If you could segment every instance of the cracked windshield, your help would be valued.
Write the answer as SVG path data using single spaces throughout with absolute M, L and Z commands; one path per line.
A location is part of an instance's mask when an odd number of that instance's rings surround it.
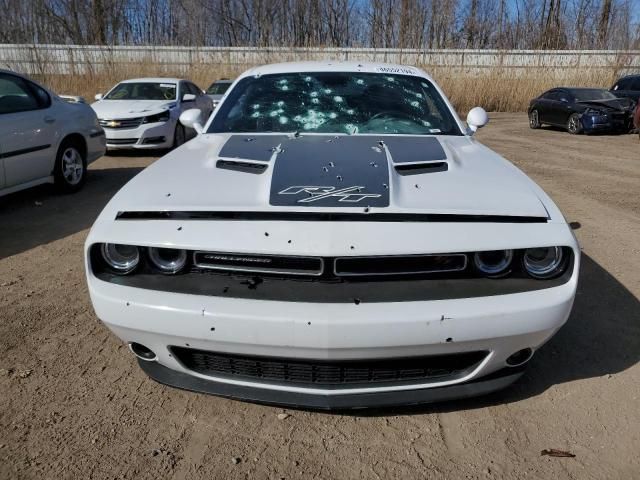
M 438 134 L 461 135 L 460 131 L 444 101 L 432 84 L 423 78 L 404 75 L 373 73 L 354 73 L 317 72 L 268 75 L 245 78 L 234 88 L 211 124 L 208 133 L 233 132 L 296 132 L 354 134 L 362 133 L 395 134 Z

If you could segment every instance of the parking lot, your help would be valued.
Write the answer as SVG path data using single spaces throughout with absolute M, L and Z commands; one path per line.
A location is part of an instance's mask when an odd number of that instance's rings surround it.
M 510 389 L 483 398 L 395 410 L 329 414 L 268 407 L 176 390 L 154 383 L 142 373 L 131 354 L 97 319 L 91 307 L 84 278 L 82 244 L 97 214 L 118 189 L 157 157 L 123 153 L 102 158 L 92 165 L 86 187 L 78 194 L 61 197 L 45 186 L 0 198 L 0 478 L 124 478 L 128 479 L 187 478 L 506 478 L 637 478 L 640 474 L 640 219 L 640 142 L 637 135 L 572 136 L 554 129 L 529 130 L 525 114 L 491 114 L 491 123 L 477 135 L 480 140 L 515 163 L 549 192 L 573 226 L 584 251 L 578 295 L 569 323 L 535 356 L 526 375 Z M 576 458 L 555 458 L 539 454 L 547 447 L 570 451 Z

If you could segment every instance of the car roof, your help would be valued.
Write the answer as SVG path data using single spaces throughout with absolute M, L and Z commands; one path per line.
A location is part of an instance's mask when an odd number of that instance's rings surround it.
M 19 77 L 35 84 L 42 88 L 51 94 L 56 95 L 58 95 L 46 86 L 35 80 L 29 77 L 28 75 L 16 72 L 11 70 L 5 69 L 0 69 L 0 73 L 10 74 Z
M 213 82 L 213 84 L 229 83 L 229 84 L 233 83 L 233 80 L 227 79 L 221 79 Z
M 11 70 L 7 69 L 4 69 L 0 68 L 0 73 L 9 74 L 17 76 L 28 80 L 33 81 L 28 75 Z
M 138 82 L 145 83 L 143 82 L 152 83 L 177 83 L 181 81 L 185 81 L 185 79 L 174 78 L 162 77 L 147 77 L 143 78 L 139 78 L 131 79 L 124 80 L 118 83 L 131 83 Z
M 255 67 L 243 73 L 240 78 L 249 76 L 275 74 L 288 73 L 313 72 L 325 72 L 380 73 L 395 74 L 393 73 L 419 76 L 431 80 L 433 79 L 421 69 L 414 66 L 376 62 L 340 61 L 306 61 L 304 62 L 291 62 L 272 64 Z
M 604 90 L 608 91 L 608 89 L 599 87 L 555 87 L 548 90 L 546 91 L 549 92 L 559 90 L 565 90 L 570 92 L 573 91 L 577 91 L 598 90 Z

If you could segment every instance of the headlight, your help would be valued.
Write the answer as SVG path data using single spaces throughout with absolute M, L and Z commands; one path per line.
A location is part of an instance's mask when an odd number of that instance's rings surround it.
M 145 117 L 143 123 L 154 123 L 167 122 L 170 118 L 170 113 L 168 110 L 157 114 Z
M 594 116 L 606 117 L 607 115 L 606 113 L 596 109 L 590 108 L 585 111 L 586 114 Z
M 550 278 L 559 274 L 564 270 L 563 251 L 562 247 L 543 247 L 539 248 L 533 248 L 525 250 L 523 258 L 523 263 L 526 271 L 531 277 L 539 279 L 545 279 Z
M 187 254 L 185 250 L 165 248 L 149 248 L 147 253 L 152 264 L 159 269 L 162 273 L 173 274 L 177 273 L 185 266 L 187 259 Z
M 140 260 L 140 255 L 138 247 L 129 245 L 104 243 L 101 248 L 102 255 L 108 266 L 118 273 L 125 274 L 132 272 L 137 266 Z
M 513 257 L 513 250 L 498 250 L 494 251 L 490 251 L 478 252 L 474 254 L 474 264 L 479 271 L 489 276 L 494 276 L 506 273 L 511 264 Z

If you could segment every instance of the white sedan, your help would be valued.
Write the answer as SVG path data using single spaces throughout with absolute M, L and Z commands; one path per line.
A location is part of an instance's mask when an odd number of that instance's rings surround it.
M 97 219 L 86 241 L 85 258 L 89 291 L 97 316 L 132 349 L 144 371 L 157 381 L 180 388 L 261 402 L 317 408 L 355 408 L 431 402 L 482 394 L 502 388 L 517 380 L 534 354 L 568 319 L 576 291 L 581 249 L 563 215 L 544 191 L 512 164 L 475 140 L 473 133 L 489 121 L 483 109 L 473 109 L 463 123 L 435 81 L 419 68 L 385 64 L 306 62 L 258 67 L 241 75 L 204 126 L 197 110 L 183 113 L 181 121 L 201 132 L 194 140 L 155 162 L 118 192 Z
M 71 192 L 79 190 L 86 180 L 87 165 L 102 156 L 105 151 L 104 131 L 99 125 L 95 114 L 89 106 L 83 103 L 69 103 L 35 82 L 23 76 L 7 70 L 0 70 L 0 196 L 45 183 L 55 183 L 60 191 Z
M 213 109 L 212 101 L 202 90 L 190 81 L 176 78 L 142 78 L 123 81 L 116 85 L 106 95 L 96 94 L 96 102 L 91 105 L 98 115 L 101 126 L 106 130 L 107 146 L 108 150 L 123 149 L 157 149 L 178 147 L 195 134 L 193 130 L 184 128 L 178 121 L 180 114 L 187 109 L 198 109 L 203 113 L 203 118 L 207 118 Z

